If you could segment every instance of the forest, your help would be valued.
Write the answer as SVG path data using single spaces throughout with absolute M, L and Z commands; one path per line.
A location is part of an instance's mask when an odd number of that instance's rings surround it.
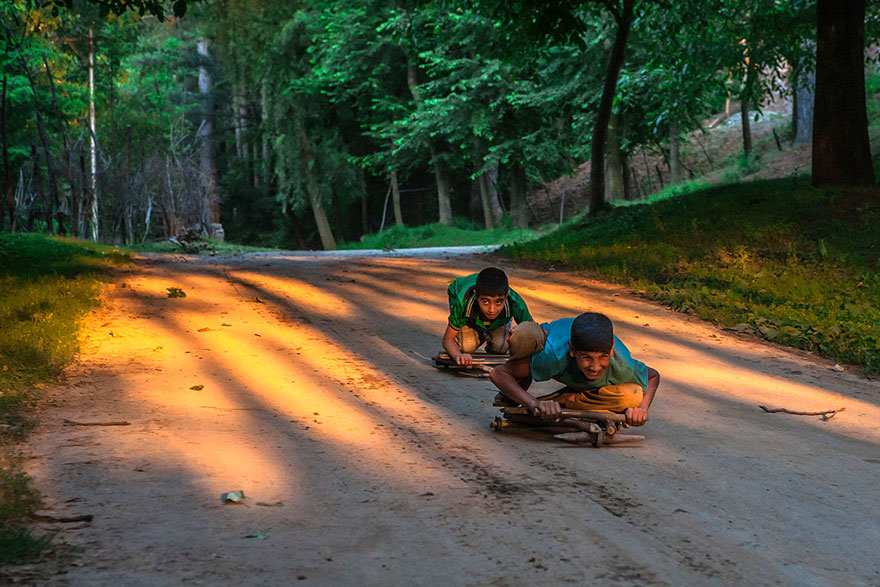
M 455 224 L 523 228 L 547 221 L 528 208 L 527 195 L 590 162 L 584 211 L 600 212 L 609 202 L 645 198 L 661 187 L 632 172 L 631 161 L 649 156 L 659 158 L 671 185 L 688 178 L 679 153 L 685 136 L 701 129 L 709 117 L 735 109 L 742 113 L 742 153 L 753 148 L 749 125 L 767 103 L 782 96 L 794 101 L 790 141 L 812 143 L 813 185 L 875 185 L 865 109 L 865 55 L 880 33 L 877 5 L 810 0 L 591 0 L 542 3 L 477 0 L 416 2 L 379 0 L 347 1 L 214 0 L 209 2 L 142 0 L 14 0 L 2 4 L 2 157 L 0 227 L 9 231 L 36 231 L 125 245 L 192 234 L 263 246 L 332 249 L 392 225 Z

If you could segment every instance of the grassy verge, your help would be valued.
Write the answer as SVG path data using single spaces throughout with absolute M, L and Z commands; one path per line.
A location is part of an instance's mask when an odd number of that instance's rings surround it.
M 1 235 L 0 240 L 0 565 L 23 560 L 41 550 L 47 542 L 46 537 L 35 537 L 16 524 L 40 504 L 39 496 L 30 486 L 14 444 L 23 441 L 32 423 L 27 413 L 38 397 L 39 386 L 55 377 L 73 360 L 78 349 L 78 330 L 82 320 L 97 303 L 100 280 L 110 274 L 113 267 L 128 260 L 128 255 L 116 249 L 69 239 L 55 239 L 35 234 Z
M 191 242 L 184 242 L 177 244 L 168 240 L 156 241 L 150 241 L 129 247 L 134 251 L 143 252 L 212 255 L 232 255 L 253 252 L 260 252 L 274 249 L 270 247 L 260 247 L 244 245 L 208 238 L 208 239 Z
M 535 230 L 515 229 L 503 226 L 490 230 L 483 230 L 478 226 L 458 221 L 455 225 L 449 226 L 437 223 L 415 227 L 410 227 L 393 225 L 379 233 L 367 235 L 360 242 L 340 244 L 339 249 L 396 249 L 443 246 L 474 246 L 511 243 L 517 241 L 528 241 L 536 236 Z
M 786 179 L 713 187 L 650 204 L 617 208 L 596 217 L 588 217 L 529 243 L 506 246 L 500 252 L 513 257 L 559 262 L 589 270 L 601 277 L 639 289 L 674 308 L 787 345 L 810 350 L 839 361 L 860 365 L 869 373 L 880 373 L 880 219 L 880 201 L 876 190 L 823 190 L 811 188 L 804 179 Z

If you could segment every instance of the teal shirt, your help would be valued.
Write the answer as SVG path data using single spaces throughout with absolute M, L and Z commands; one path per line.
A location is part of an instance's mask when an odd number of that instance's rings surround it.
M 590 380 L 578 369 L 575 359 L 569 355 L 569 344 L 573 317 L 542 324 L 543 329 L 548 333 L 544 349 L 532 356 L 530 361 L 531 377 L 536 381 L 555 380 L 577 390 L 585 390 L 623 383 L 637 383 L 642 387 L 643 391 L 647 389 L 648 378 L 647 365 L 632 358 L 628 349 L 615 335 L 610 365 L 598 379 Z
M 490 331 L 505 325 L 512 319 L 519 323 L 525 321 L 533 321 L 525 302 L 513 289 L 509 289 L 504 310 L 489 324 L 485 323 L 477 302 L 474 290 L 478 273 L 470 275 L 458 278 L 451 282 L 448 288 L 448 293 L 450 313 L 448 321 L 450 326 L 456 330 L 460 330 L 465 326 Z

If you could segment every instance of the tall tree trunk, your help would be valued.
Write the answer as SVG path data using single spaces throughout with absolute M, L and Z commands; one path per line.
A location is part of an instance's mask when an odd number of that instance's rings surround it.
M 620 71 L 624 61 L 625 50 L 633 18 L 634 0 L 623 0 L 623 11 L 611 10 L 617 24 L 617 31 L 609 60 L 607 66 L 600 104 L 594 124 L 591 146 L 591 174 L 590 213 L 597 213 L 606 206 L 605 197 L 605 152 L 608 126 Z
M 42 56 L 47 76 L 49 80 L 53 104 L 62 138 L 66 164 L 66 173 L 69 189 L 74 200 L 78 199 L 75 193 L 74 176 L 75 175 L 73 159 L 69 144 L 65 123 L 57 98 L 53 77 L 49 65 L 47 55 L 43 51 Z M 59 226 L 59 233 L 64 234 L 66 231 L 63 224 L 63 215 L 65 210 L 72 210 L 72 207 L 68 206 L 67 199 L 63 198 L 61 210 L 57 211 L 56 215 Z
M 364 169 L 361 167 L 358 171 L 358 183 L 361 194 L 361 206 L 362 228 L 362 235 L 367 235 L 369 233 L 368 203 L 366 181 Z
M 625 198 L 625 189 L 623 183 L 623 174 L 620 150 L 619 125 L 619 118 L 616 113 L 612 113 L 608 125 L 606 165 L 606 200 L 611 201 Z
M 815 73 L 811 72 L 805 76 L 802 76 L 794 92 L 792 126 L 793 144 L 807 144 L 811 143 L 813 134 L 813 117 L 815 86 L 816 81 L 815 77 Z
M 816 186 L 831 185 L 874 185 L 875 179 L 871 158 L 867 121 L 864 70 L 864 25 L 866 0 L 852 0 L 848 2 L 836 2 L 829 0 L 818 0 L 817 7 L 818 24 L 816 84 L 812 157 L 812 184 Z
M 27 224 L 27 232 L 34 232 L 35 221 L 37 213 L 37 207 L 44 200 L 42 185 L 42 174 L 39 163 L 39 157 L 36 145 L 32 143 L 31 146 L 32 170 L 32 176 L 33 188 L 36 195 L 34 199 L 31 203 L 28 209 Z
M 404 223 L 403 223 L 401 207 L 400 193 L 396 168 L 392 168 L 391 173 L 391 178 L 392 200 L 395 220 L 395 224 L 402 227 Z
M 97 150 L 96 125 L 94 72 L 95 68 L 94 32 L 92 26 L 89 26 L 89 117 L 90 139 L 90 163 L 89 182 L 91 239 L 97 243 L 99 237 L 98 214 L 98 201 L 96 184 L 97 168 Z
M 452 213 L 449 184 L 445 171 L 443 162 L 439 155 L 436 145 L 432 142 L 429 146 L 432 164 L 434 171 L 437 188 L 438 206 L 438 220 L 441 224 L 450 225 L 452 221 Z M 418 87 L 418 74 L 416 66 L 411 57 L 407 57 L 407 83 L 412 96 L 417 107 L 421 107 L 422 101 Z
M 269 81 L 265 76 L 261 82 L 261 134 L 262 152 L 261 163 L 263 196 L 268 198 L 271 173 L 270 159 L 271 155 L 269 122 L 270 118 L 269 95 Z
M 514 163 L 511 169 L 511 202 L 510 204 L 512 225 L 516 228 L 528 228 L 528 211 L 526 199 L 527 195 L 527 183 L 525 169 L 520 163 Z
M 323 250 L 336 250 L 336 245 L 328 219 L 322 202 L 320 196 L 316 179 L 313 172 L 314 159 L 312 152 L 311 142 L 305 130 L 301 129 L 301 146 L 303 165 L 306 183 L 306 187 L 312 209 L 322 244 Z
M 489 200 L 489 190 L 487 173 L 483 173 L 478 178 L 480 195 L 485 226 L 486 230 L 494 230 L 494 221 L 492 211 Z
M 40 109 L 35 85 L 34 74 L 19 44 L 17 48 L 31 91 L 38 131 L 46 160 L 46 168 L 50 195 L 52 199 L 52 203 L 47 203 L 47 229 L 49 233 L 54 233 L 54 226 L 52 219 L 54 215 L 54 211 L 59 209 L 59 195 L 54 167 L 51 155 L 48 136 Z M 39 166 L 35 158 L 35 169 Z
M 682 182 L 680 145 L 680 125 L 677 117 L 673 117 L 670 126 L 670 145 L 669 152 L 670 174 L 670 184 L 675 185 Z
M 749 105 L 747 96 L 743 96 L 741 100 L 741 122 L 743 146 L 743 151 L 746 158 L 750 155 L 752 148 L 752 141 L 750 127 L 750 116 Z
M 203 104 L 203 120 L 199 134 L 200 142 L 200 163 L 203 200 L 202 213 L 202 224 L 208 235 L 212 237 L 221 237 L 222 229 L 220 222 L 220 215 L 214 140 L 214 119 L 213 80 L 208 65 L 210 61 L 209 40 L 202 38 L 197 42 L 197 51 L 201 58 L 199 69 L 199 90 Z
M 13 187 L 11 166 L 8 151 L 7 116 L 7 76 L 4 74 L 2 82 L 2 98 L 0 98 L 0 142 L 2 142 L 2 152 L 3 172 L 0 178 L 0 197 L 4 200 L 0 207 L 4 207 L 7 211 L 9 216 L 9 231 L 14 232 L 15 225 Z M 0 228 L 2 228 L 2 214 L 0 214 Z
M 497 189 L 498 177 L 498 167 L 496 166 L 487 171 L 486 182 L 488 191 L 489 205 L 492 211 L 492 217 L 495 224 L 497 225 L 503 217 L 505 210 Z

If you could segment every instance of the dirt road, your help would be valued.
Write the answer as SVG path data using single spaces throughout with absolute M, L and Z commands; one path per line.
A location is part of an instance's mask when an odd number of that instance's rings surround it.
M 659 307 L 622 289 L 561 271 L 537 270 L 487 256 L 434 255 L 420 258 L 289 254 L 207 259 L 172 257 L 143 259 L 106 292 L 106 305 L 89 319 L 81 364 L 70 369 L 62 383 L 48 390 L 39 430 L 30 441 L 28 470 L 46 497 L 45 516 L 94 515 L 92 522 L 40 524 L 82 550 L 68 561 L 8 569 L 6 579 L 70 585 L 284 584 L 347 585 L 579 585 L 880 584 L 880 489 L 880 382 L 833 369 L 832 363 L 742 337 Z M 590 310 L 608 313 L 633 355 L 660 371 L 663 379 L 641 444 L 598 449 L 577 447 L 536 436 L 492 431 L 492 384 L 435 370 L 425 359 L 437 351 L 446 318 L 445 287 L 452 278 L 492 264 L 504 267 L 540 322 Z M 825 423 L 813 417 L 763 413 L 758 404 L 800 410 L 847 409 Z M 223 505 L 221 493 L 243 489 L 244 504 Z M 168 298 L 168 287 L 184 290 L 186 298 Z

